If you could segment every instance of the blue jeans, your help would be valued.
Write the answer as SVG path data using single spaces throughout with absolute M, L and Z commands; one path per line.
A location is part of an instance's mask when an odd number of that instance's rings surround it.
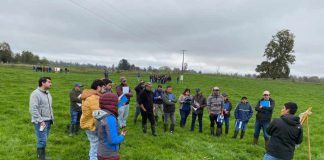
M 118 108 L 118 123 L 120 128 L 125 127 L 126 127 L 126 122 L 129 112 L 129 104 L 122 106 Z
M 226 129 L 227 128 L 229 128 L 229 125 L 230 117 L 224 117 L 224 121 Z
M 97 155 L 98 145 L 98 141 L 99 143 L 98 137 L 96 133 L 96 132 L 91 131 L 89 130 L 85 130 L 86 133 L 89 141 L 90 143 L 89 158 L 89 160 L 97 160 Z
M 45 148 L 46 146 L 46 144 L 49 134 L 52 122 L 53 121 L 44 121 L 46 125 L 45 129 L 43 131 L 39 131 L 40 127 L 40 123 L 34 124 L 36 136 L 37 138 L 37 148 Z
M 272 156 L 266 153 L 265 152 L 265 156 L 264 154 L 263 160 L 281 160 L 283 159 L 279 159 Z
M 184 126 L 186 124 L 186 120 L 189 114 L 190 114 L 190 110 L 186 110 L 180 109 L 180 114 L 181 118 L 180 122 L 180 126 Z
M 82 112 L 74 111 L 70 111 L 71 121 L 71 125 L 80 125 L 80 119 Z
M 255 126 L 254 138 L 258 139 L 260 134 L 260 132 L 262 127 L 264 138 L 266 141 L 269 140 L 270 136 L 267 134 L 266 129 L 268 128 L 269 124 L 269 122 L 261 122 L 257 120 L 256 119 Z
M 191 128 L 192 132 L 194 130 L 195 122 L 198 115 L 199 130 L 201 133 L 202 131 L 202 120 L 203 114 L 197 114 L 193 112 L 192 115 L 192 119 Z

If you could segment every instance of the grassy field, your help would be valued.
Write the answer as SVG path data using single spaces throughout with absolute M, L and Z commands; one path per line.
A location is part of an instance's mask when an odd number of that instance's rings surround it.
M 35 159 L 36 139 L 33 126 L 31 122 L 28 105 L 30 93 L 36 88 L 39 77 L 44 76 L 48 76 L 52 77 L 53 86 L 51 90 L 55 120 L 48 142 L 47 149 L 48 156 L 53 160 L 87 160 L 89 145 L 84 131 L 78 135 L 70 138 L 67 133 L 67 127 L 70 118 L 69 113 L 69 98 L 68 94 L 72 87 L 74 82 L 81 82 L 88 89 L 92 81 L 103 76 L 101 72 L 75 73 L 63 74 L 65 73 L 40 73 L 32 72 L 30 68 L 4 65 L 0 65 L 0 138 L 0 159 L 9 160 L 9 159 L 30 160 Z M 264 153 L 264 139 L 260 136 L 259 146 L 252 146 L 251 144 L 254 130 L 255 112 L 248 125 L 246 136 L 243 140 L 234 140 L 230 137 L 233 135 L 234 118 L 231 117 L 230 135 L 217 138 L 209 135 L 209 122 L 206 110 L 203 119 L 203 134 L 198 133 L 197 125 L 194 132 L 189 132 L 189 126 L 191 122 L 191 115 L 184 129 L 179 127 L 179 122 L 180 116 L 178 110 L 176 112 L 176 122 L 175 134 L 163 133 L 161 120 L 159 121 L 158 128 L 158 137 L 151 136 L 150 129 L 147 135 L 142 134 L 140 122 L 135 125 L 132 122 L 135 109 L 135 98 L 131 100 L 130 114 L 128 120 L 128 133 L 124 142 L 121 146 L 120 152 L 122 159 L 146 159 L 150 160 L 159 159 L 203 159 L 246 160 L 261 159 Z M 283 104 L 288 101 L 295 101 L 299 106 L 298 113 L 306 110 L 310 105 L 314 108 L 309 122 L 311 135 L 312 153 L 312 158 L 317 160 L 324 159 L 323 147 L 324 141 L 324 123 L 322 106 L 324 93 L 324 84 L 300 83 L 285 81 L 261 80 L 231 77 L 210 75 L 185 75 L 185 81 L 183 85 L 178 85 L 174 82 L 170 83 L 174 87 L 174 91 L 177 96 L 187 87 L 193 90 L 198 87 L 201 88 L 205 95 L 209 95 L 211 87 L 215 85 L 219 86 L 222 92 L 229 94 L 231 100 L 234 105 L 239 102 L 241 96 L 247 96 L 250 102 L 253 106 L 261 96 L 263 90 L 267 89 L 271 91 L 272 97 L 276 102 L 276 105 L 273 117 L 278 117 Z M 307 159 L 307 138 L 305 134 L 304 141 L 299 149 L 296 150 L 294 159 L 303 160 Z M 133 88 L 137 85 L 136 74 L 125 74 L 112 74 L 111 77 L 114 82 L 118 82 L 119 76 L 126 76 L 128 79 L 128 84 Z M 148 80 L 148 76 L 144 76 L 144 80 Z

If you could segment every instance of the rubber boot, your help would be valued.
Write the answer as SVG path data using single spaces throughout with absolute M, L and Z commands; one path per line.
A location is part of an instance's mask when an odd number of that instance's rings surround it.
M 170 128 L 170 132 L 173 133 L 174 131 L 174 129 L 175 125 L 173 124 L 171 124 Z
M 144 134 L 148 133 L 147 132 L 147 126 L 145 125 L 143 125 L 142 128 Z
M 157 136 L 156 131 L 155 125 L 151 125 L 152 134 L 153 136 Z
M 169 125 L 165 124 L 164 125 L 164 132 L 167 132 L 167 126 Z
M 37 156 L 38 160 L 45 160 L 45 148 L 37 148 Z
M 215 134 L 215 132 L 214 127 L 210 127 L 211 135 L 214 136 Z
M 69 130 L 69 136 L 73 136 L 74 132 L 74 129 L 75 125 L 73 124 L 71 124 Z
M 221 136 L 222 128 L 217 128 L 216 132 L 216 136 L 219 137 Z
M 225 133 L 227 136 L 229 129 L 227 126 L 225 129 Z
M 243 139 L 245 134 L 245 131 L 242 130 L 241 132 L 240 139 Z
M 235 130 L 234 134 L 235 135 L 231 138 L 236 139 L 239 132 L 238 130 Z
M 258 144 L 258 138 L 254 138 L 253 141 L 254 142 L 251 144 L 256 145 Z

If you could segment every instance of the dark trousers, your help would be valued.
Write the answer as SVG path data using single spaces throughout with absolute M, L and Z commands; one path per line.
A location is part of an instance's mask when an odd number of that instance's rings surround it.
M 201 113 L 202 114 L 198 114 L 194 112 L 192 113 L 192 117 L 191 130 L 194 130 L 194 128 L 197 116 L 198 116 L 199 130 L 200 131 L 202 131 L 202 120 L 203 114 Z
M 141 110 L 142 121 L 142 125 L 145 126 L 146 126 L 147 122 L 147 120 L 148 118 L 151 124 L 151 126 L 156 124 L 155 123 L 154 115 L 153 111 L 149 112 L 149 111 L 144 112 L 146 111 Z
M 218 114 L 211 114 L 209 115 L 210 121 L 210 127 L 214 127 L 215 123 L 217 124 L 217 128 L 222 128 L 222 123 L 221 122 L 217 122 L 217 120 Z
M 180 126 L 184 126 L 186 123 L 187 118 L 190 113 L 190 110 L 184 110 L 180 109 L 180 114 L 181 118 L 180 122 Z

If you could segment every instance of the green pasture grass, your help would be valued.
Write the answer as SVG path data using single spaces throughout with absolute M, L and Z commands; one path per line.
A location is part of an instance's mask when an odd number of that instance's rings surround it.
M 61 73 L 50 73 L 32 72 L 31 66 L 0 65 L 0 159 L 9 160 L 9 159 L 28 160 L 36 159 L 36 138 L 30 116 L 28 103 L 30 94 L 37 86 L 39 76 L 51 76 L 53 85 L 51 90 L 55 120 L 50 133 L 46 150 L 49 157 L 53 160 L 84 160 L 88 158 L 89 143 L 83 130 L 77 136 L 69 137 L 67 133 L 67 127 L 70 123 L 69 104 L 69 93 L 75 82 L 80 82 L 89 88 L 92 81 L 103 77 L 102 70 L 85 72 L 72 70 L 69 74 Z M 161 159 L 195 159 L 212 160 L 216 159 L 233 160 L 256 160 L 261 159 L 264 153 L 264 142 L 262 132 L 259 139 L 259 145 L 255 146 L 251 145 L 253 137 L 255 117 L 255 111 L 247 127 L 245 138 L 233 140 L 234 117 L 232 112 L 229 136 L 223 135 L 219 138 L 210 136 L 208 115 L 206 109 L 203 118 L 203 133 L 198 133 L 198 125 L 196 121 L 195 132 L 190 132 L 191 114 L 188 118 L 185 128 L 179 128 L 180 113 L 176 109 L 176 125 L 174 134 L 163 133 L 163 125 L 160 118 L 157 129 L 158 136 L 153 138 L 148 124 L 148 132 L 145 136 L 141 130 L 141 119 L 140 115 L 137 125 L 132 122 L 135 110 L 135 97 L 132 97 L 130 105 L 130 112 L 127 125 L 128 132 L 125 139 L 121 146 L 120 154 L 122 159 L 154 160 Z M 219 86 L 222 92 L 227 92 L 234 107 L 239 101 L 242 96 L 247 96 L 254 107 L 264 89 L 270 90 L 272 97 L 276 102 L 273 118 L 280 117 L 280 110 L 285 102 L 294 101 L 299 105 L 298 114 L 304 111 L 310 106 L 314 109 L 309 121 L 312 155 L 313 159 L 324 159 L 323 147 L 324 141 L 324 128 L 323 109 L 324 85 L 322 84 L 267 80 L 200 74 L 185 74 L 184 79 L 184 84 L 176 84 L 176 75 L 172 75 L 173 81 L 162 86 L 171 85 L 177 98 L 185 88 L 190 88 L 194 94 L 195 88 L 201 88 L 205 96 L 209 96 L 212 86 Z M 110 75 L 116 86 L 121 76 L 127 77 L 128 83 L 133 91 L 137 83 L 137 73 L 126 73 L 114 73 Z M 304 130 L 304 140 L 301 146 L 295 152 L 295 159 L 302 160 L 307 159 L 307 134 L 305 125 Z M 148 81 L 148 74 L 142 74 L 143 80 Z M 154 88 L 158 85 L 154 84 Z

